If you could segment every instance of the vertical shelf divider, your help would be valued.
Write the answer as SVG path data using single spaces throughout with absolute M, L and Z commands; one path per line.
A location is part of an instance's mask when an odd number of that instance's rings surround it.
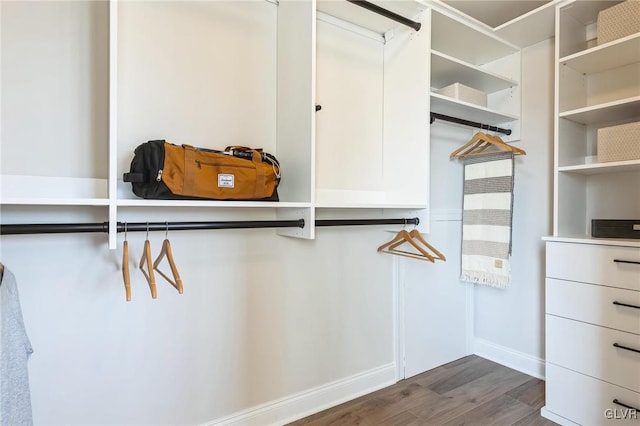
M 110 0 L 109 5 L 109 116 L 109 134 L 108 138 L 109 144 L 109 165 L 108 186 L 109 208 L 108 216 L 109 218 L 109 249 L 116 249 L 117 241 L 117 184 L 118 180 L 117 171 L 118 167 L 117 160 L 117 148 L 118 134 L 117 111 L 118 77 L 117 73 L 118 67 L 118 0 Z

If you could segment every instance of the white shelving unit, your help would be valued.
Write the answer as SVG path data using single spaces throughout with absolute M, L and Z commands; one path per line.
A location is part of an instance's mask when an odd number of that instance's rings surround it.
M 431 88 L 430 101 L 431 111 L 441 114 L 512 130 L 511 136 L 499 135 L 506 141 L 520 140 L 521 89 L 519 84 L 521 77 L 521 59 L 520 48 L 496 36 L 493 31 L 460 19 L 456 13 L 446 8 L 435 8 L 430 12 L 432 36 L 430 53 L 431 67 Z M 459 83 L 487 94 L 487 107 L 441 95 L 435 91 L 455 83 Z
M 590 224 L 592 219 L 634 219 L 640 217 L 640 195 L 636 189 L 640 183 L 640 160 L 594 163 L 588 160 L 597 156 L 597 129 L 604 127 L 640 120 L 640 34 L 634 34 L 600 45 L 596 42 L 597 31 L 596 22 L 599 11 L 612 6 L 618 2 L 574 1 L 558 7 L 557 24 L 556 57 L 555 181 L 554 236 L 581 236 L 590 242 Z
M 266 219 L 302 219 L 313 225 L 317 209 L 381 209 L 381 216 L 427 214 L 429 180 L 428 134 L 429 90 L 429 25 L 418 32 L 348 2 L 295 0 L 236 2 L 131 2 L 103 1 L 2 3 L 3 133 L 0 205 L 14 206 L 2 220 L 19 221 L 19 210 L 65 206 L 92 212 L 110 221 L 109 248 L 117 247 L 116 221 L 146 213 L 152 218 L 193 208 L 207 217 L 224 216 L 232 209 L 254 219 L 258 213 Z M 215 149 L 233 145 L 259 147 L 279 158 L 282 171 L 278 202 L 174 200 L 147 200 L 134 197 L 129 183 L 121 182 L 138 144 L 154 139 Z M 376 3 L 414 21 L 421 20 L 428 6 L 421 1 L 381 1 Z M 314 225 L 301 229 L 283 229 L 278 234 L 313 239 Z
M 637 264 L 640 254 L 640 240 L 627 239 L 595 238 L 591 235 L 591 220 L 596 219 L 638 219 L 640 214 L 640 159 L 594 163 L 597 158 L 597 130 L 601 128 L 640 120 L 640 34 L 635 34 L 601 45 L 597 43 L 597 17 L 599 12 L 619 2 L 584 1 L 578 0 L 560 4 L 556 10 L 556 81 L 555 104 L 554 225 L 553 236 L 547 238 L 546 323 L 547 398 L 542 415 L 562 424 L 610 423 L 602 417 L 602 409 L 617 407 L 611 402 L 617 398 L 635 406 L 640 400 L 640 388 L 631 386 L 625 381 L 625 374 L 609 374 L 624 362 L 622 354 L 604 342 L 603 335 L 616 328 L 638 334 L 637 315 L 611 307 L 611 297 L 604 292 L 619 292 L 621 287 L 628 289 L 626 297 L 640 297 Z M 560 338 L 567 330 L 579 328 L 588 323 L 583 333 L 574 333 L 569 347 Z M 591 365 L 577 361 L 585 353 L 597 353 L 597 362 Z M 571 259 L 580 259 L 586 267 L 574 268 Z M 566 294 L 571 294 L 571 303 L 567 302 Z M 620 258 L 631 263 L 620 264 Z

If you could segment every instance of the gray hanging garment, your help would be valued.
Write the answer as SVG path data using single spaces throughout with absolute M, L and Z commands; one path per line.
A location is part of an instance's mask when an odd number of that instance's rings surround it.
M 28 360 L 33 350 L 25 329 L 20 304 L 16 280 L 13 274 L 5 266 L 0 283 L 0 426 L 33 425 L 28 372 Z

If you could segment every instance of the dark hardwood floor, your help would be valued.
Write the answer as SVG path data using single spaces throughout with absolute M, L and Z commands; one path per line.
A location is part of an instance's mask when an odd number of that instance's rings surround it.
M 291 423 L 291 425 L 319 426 L 324 425 L 401 426 L 446 425 L 549 426 L 556 424 L 541 417 L 539 413 L 544 403 L 544 382 L 491 361 L 475 356 L 468 356 L 354 400 Z

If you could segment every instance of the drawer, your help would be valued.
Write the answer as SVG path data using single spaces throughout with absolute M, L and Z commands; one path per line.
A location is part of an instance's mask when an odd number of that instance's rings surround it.
M 632 333 L 640 334 L 640 291 L 635 291 L 569 281 L 546 278 L 546 313 Z
M 546 363 L 546 410 L 582 425 L 595 425 L 638 426 L 640 422 L 640 394 L 566 369 L 552 364 Z M 622 403 L 636 408 L 637 411 L 612 403 L 614 399 Z
M 570 243 L 548 242 L 546 248 L 546 277 L 604 285 L 640 291 L 640 248 Z
M 550 362 L 576 371 L 635 391 L 640 393 L 640 335 L 632 334 L 554 316 L 546 314 L 546 360 Z M 627 348 L 614 347 L 614 343 Z

